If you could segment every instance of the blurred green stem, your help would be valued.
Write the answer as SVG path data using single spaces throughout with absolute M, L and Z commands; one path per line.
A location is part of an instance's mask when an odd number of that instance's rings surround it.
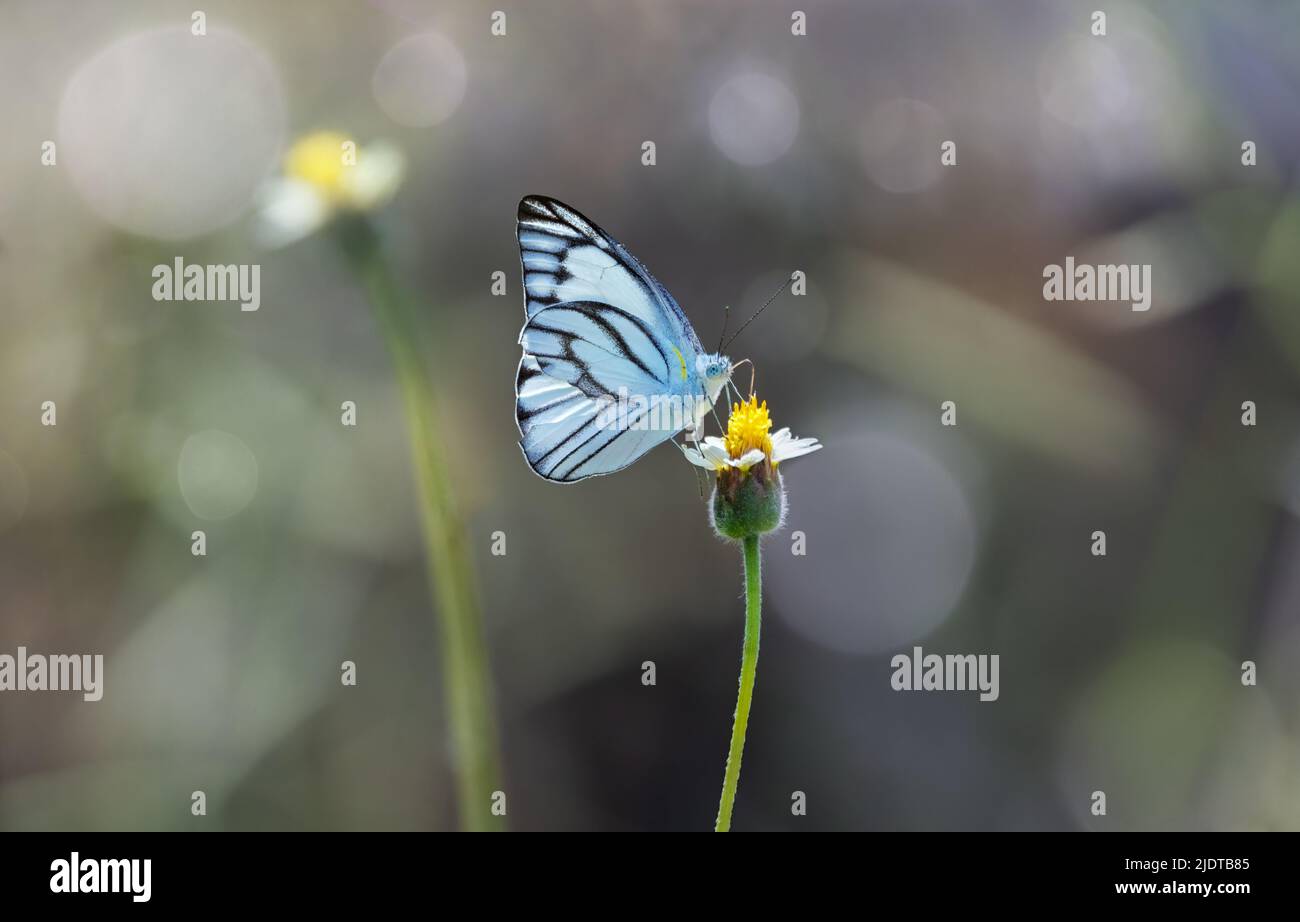
M 364 284 L 388 345 L 401 392 L 410 439 L 431 592 L 439 615 L 442 665 L 462 828 L 471 831 L 504 829 L 504 820 L 491 814 L 491 796 L 499 787 L 499 751 L 487 654 L 466 532 L 457 514 L 443 450 L 444 434 L 439 428 L 431 384 L 418 348 L 417 328 L 408 303 L 388 266 L 377 230 L 368 222 L 358 218 L 339 226 L 343 248 Z
M 761 562 L 758 535 L 751 535 L 743 539 L 746 607 L 742 661 L 737 702 L 718 815 L 715 825 L 715 832 L 726 832 L 730 830 L 732 812 L 737 791 L 746 732 L 756 676 L 761 626 Z

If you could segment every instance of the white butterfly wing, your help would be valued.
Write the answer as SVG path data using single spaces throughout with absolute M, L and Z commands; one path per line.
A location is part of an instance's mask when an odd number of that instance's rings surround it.
M 519 338 L 524 351 L 517 378 L 517 416 L 523 452 L 531 467 L 542 476 L 558 482 L 571 482 L 625 468 L 650 449 L 676 433 L 667 429 L 629 429 L 638 417 L 633 409 L 617 429 L 600 423 L 601 399 L 618 399 L 620 387 L 633 395 L 684 393 L 695 389 L 695 359 L 703 350 L 691 326 L 672 297 L 625 248 L 579 212 L 553 199 L 527 196 L 519 205 L 518 229 L 528 322 Z
M 687 356 L 704 352 L 692 327 L 672 296 L 621 244 L 578 211 L 554 199 L 530 195 L 519 202 L 517 231 L 524 279 L 527 316 L 564 301 L 587 300 L 614 305 L 646 322 L 664 337 L 680 345 Z
M 621 386 L 634 394 L 667 394 L 672 392 L 672 372 L 682 368 L 684 360 L 677 358 L 678 350 L 636 316 L 610 304 L 590 301 L 568 301 L 544 309 L 531 317 L 522 332 L 520 341 L 525 353 L 535 358 L 545 374 L 574 385 L 590 395 L 616 394 Z
M 550 377 L 542 372 L 536 360 L 525 354 L 519 368 L 517 380 L 517 419 L 521 435 L 520 445 L 526 459 L 534 471 L 548 480 L 569 483 L 622 469 L 671 436 L 673 432 L 653 429 L 611 428 L 601 418 L 601 403 L 574 386 Z M 629 410 L 626 422 L 635 422 L 639 414 Z

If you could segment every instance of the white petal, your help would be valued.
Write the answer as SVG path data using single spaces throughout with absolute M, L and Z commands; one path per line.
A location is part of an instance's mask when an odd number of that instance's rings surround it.
M 774 445 L 773 462 L 778 463 L 815 452 L 823 447 L 815 438 L 808 437 L 804 438 L 795 438 L 783 441 L 779 448 Z
M 733 466 L 743 469 L 747 469 L 762 462 L 765 456 L 763 450 L 758 448 L 754 448 L 747 452 L 741 457 L 731 462 Z
M 774 447 L 792 437 L 788 427 L 783 427 L 771 435 L 771 439 Z
M 697 451 L 679 443 L 681 453 L 691 463 L 696 467 L 707 467 L 711 472 L 715 465 Z
M 346 200 L 351 207 L 361 210 L 369 210 L 385 203 L 394 195 L 401 183 L 405 172 L 405 159 L 399 148 L 384 142 L 377 142 L 359 151 L 356 164 L 347 171 L 344 178 Z
M 311 184 L 291 179 L 277 179 L 269 182 L 260 194 L 254 233 L 261 246 L 274 248 L 284 246 L 310 234 L 326 223 L 332 212 L 330 205 Z
M 707 458 L 715 469 L 722 469 L 731 464 L 725 444 L 716 439 L 711 441 L 706 439 L 701 453 Z
M 687 460 L 694 465 L 711 470 L 716 469 L 716 465 L 704 457 L 699 450 L 689 447 L 684 447 L 682 451 Z
M 703 439 L 704 445 L 715 447 L 725 451 L 725 440 L 719 437 L 713 436 L 708 436 Z

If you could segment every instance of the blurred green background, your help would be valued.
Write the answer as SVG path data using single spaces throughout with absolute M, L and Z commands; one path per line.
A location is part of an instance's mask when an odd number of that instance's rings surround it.
M 0 652 L 104 653 L 105 697 L 92 705 L 73 693 L 0 693 L 0 829 L 427 829 L 456 825 L 438 663 L 399 397 L 369 306 L 326 235 L 263 252 L 250 234 L 256 195 L 295 136 L 321 128 L 397 143 L 407 154 L 407 182 L 380 220 L 398 270 L 428 315 L 429 353 L 460 505 L 472 529 L 500 715 L 510 824 L 517 829 L 708 829 L 713 822 L 734 701 L 742 622 L 739 554 L 711 535 L 692 470 L 667 446 L 620 474 L 565 488 L 537 479 L 520 457 L 511 403 L 522 305 L 513 216 L 524 193 L 567 200 L 623 241 L 677 297 L 708 346 L 718 337 L 724 303 L 745 315 L 793 268 L 808 273 L 808 295 L 780 299 L 730 349 L 754 360 L 777 425 L 821 438 L 826 450 L 788 466 L 789 525 L 767 543 L 765 632 L 735 829 L 1300 829 L 1300 193 L 1300 6 L 1285 3 L 1107 2 L 1108 36 L 1091 36 L 1091 6 L 1073 2 L 575 2 L 4 2 L 0 13 Z M 917 643 L 931 653 L 999 653 L 1001 698 L 892 692 L 890 658 Z M 1042 300 L 1043 266 L 1076 260 L 1152 264 L 1154 306 Z M 262 265 L 262 309 L 151 299 L 153 265 L 186 262 Z M 341 401 L 357 401 L 358 428 L 338 424 Z M 208 557 L 190 556 L 193 529 L 208 531 Z M 208 793 L 208 817 L 190 816 L 191 791 Z M 807 36 L 791 35 L 791 7 L 807 11 Z M 1107 792 L 1108 816 L 1089 815 L 1091 791 Z M 1259 686 L 1241 686 L 1241 661 L 1258 663 Z M 941 141 L 957 142 L 957 166 L 939 166 Z M 342 660 L 357 662 L 357 687 L 339 684 Z M 58 426 L 40 426 L 44 400 L 58 402 Z M 1240 425 L 1243 400 L 1257 402 L 1258 426 Z M 939 425 L 944 400 L 956 401 L 958 426 Z M 807 793 L 808 816 L 791 816 L 791 792 Z M 207 36 L 189 34 L 195 7 L 207 13 Z M 507 12 L 507 35 L 489 34 L 494 8 Z M 1108 556 L 1089 553 L 1096 529 L 1107 531 Z M 807 556 L 790 554 L 792 530 L 807 534 Z M 495 270 L 507 272 L 508 296 L 490 295 Z M 57 166 L 41 166 L 43 141 L 57 142 Z M 1258 166 L 1241 165 L 1244 140 L 1258 144 Z M 656 662 L 657 686 L 641 685 L 642 662 Z M 657 165 L 641 165 L 644 140 L 657 143 Z M 507 534 L 507 555 L 490 555 L 494 531 Z

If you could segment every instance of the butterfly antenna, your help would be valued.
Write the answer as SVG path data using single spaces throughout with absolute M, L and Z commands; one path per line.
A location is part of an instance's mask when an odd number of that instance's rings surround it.
M 724 321 L 721 333 L 719 339 L 719 345 L 716 351 L 720 354 L 723 347 L 723 342 L 725 338 L 729 317 L 729 305 L 724 305 Z
M 753 315 L 741 325 L 741 327 L 717 350 L 720 352 L 728 346 L 751 323 L 796 280 L 796 276 L 792 273 L 790 277 L 784 282 L 781 285 Z

